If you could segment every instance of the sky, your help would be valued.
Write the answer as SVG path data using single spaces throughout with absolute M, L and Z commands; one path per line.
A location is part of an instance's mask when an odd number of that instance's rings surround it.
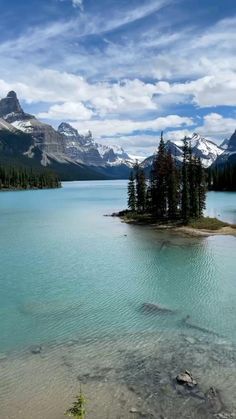
M 25 110 L 36 115 L 40 119 L 57 127 L 61 121 L 69 122 L 82 134 L 91 130 L 95 139 L 104 144 L 118 144 L 134 155 L 149 156 L 156 147 L 162 130 L 166 139 L 178 139 L 196 132 L 219 143 L 233 133 L 236 128 L 236 4 L 234 0 L 36 0 L 0 0 L 0 97 L 4 97 L 9 90 L 15 90 Z

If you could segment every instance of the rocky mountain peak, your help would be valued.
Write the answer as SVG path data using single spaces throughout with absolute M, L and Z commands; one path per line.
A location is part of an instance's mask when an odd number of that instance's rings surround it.
M 79 135 L 77 130 L 68 123 L 64 122 L 62 122 L 58 127 L 58 132 L 63 135 L 70 137 L 77 137 Z
M 9 93 L 8 91 L 7 98 L 12 98 L 17 99 L 17 95 L 15 91 L 10 91 Z
M 0 102 L 0 117 L 2 117 L 5 119 L 7 119 L 10 114 L 23 113 L 23 109 L 22 109 L 16 94 L 14 91 L 10 91 L 5 98 L 1 99 Z
M 231 137 L 230 138 L 228 144 L 228 151 L 236 151 L 236 129 L 235 131 Z
M 35 117 L 31 115 L 25 113 L 21 106 L 16 93 L 15 91 L 10 91 L 4 99 L 3 97 L 0 101 L 0 118 L 1 118 L 5 119 L 8 123 L 12 123 L 16 121 L 23 121 L 29 119 L 35 119 Z

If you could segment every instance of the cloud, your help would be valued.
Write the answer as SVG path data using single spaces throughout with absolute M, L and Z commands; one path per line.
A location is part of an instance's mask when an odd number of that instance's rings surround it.
M 15 39 L 11 38 L 0 43 L 1 64 L 0 73 L 0 96 L 4 96 L 10 90 L 16 90 L 18 94 L 28 105 L 40 102 L 40 117 L 51 121 L 66 120 L 74 122 L 78 129 L 84 132 L 91 128 L 96 136 L 102 136 L 122 142 L 137 150 L 151 149 L 156 140 L 156 134 L 162 129 L 166 130 L 165 135 L 177 138 L 190 133 L 195 117 L 194 113 L 199 108 L 204 108 L 201 114 L 209 112 L 194 130 L 199 130 L 202 134 L 218 138 L 229 135 L 235 128 L 235 120 L 231 117 L 233 108 L 236 104 L 236 16 L 214 22 L 213 17 L 210 22 L 189 19 L 182 13 L 173 13 L 175 1 L 163 0 L 146 0 L 148 1 L 112 2 L 112 9 L 100 6 L 101 2 L 88 2 L 83 13 L 69 8 L 70 16 L 62 14 L 59 20 L 48 21 L 43 25 L 25 28 Z M 231 107 L 229 117 L 221 115 L 220 106 Z M 79 8 L 84 4 L 81 0 L 69 1 Z
M 42 101 L 59 105 L 67 103 L 67 109 L 74 110 L 74 104 L 84 102 L 89 103 L 89 107 L 93 109 L 96 114 L 104 117 L 107 115 L 124 115 L 140 116 L 148 111 L 156 111 L 159 107 L 154 98 L 156 87 L 154 83 L 146 83 L 137 79 L 133 80 L 125 80 L 115 83 L 100 82 L 96 83 L 90 83 L 82 77 L 67 73 L 63 73 L 53 70 L 46 70 L 38 71 L 35 68 L 29 81 L 24 74 L 21 82 L 13 83 L 6 83 L 4 80 L 0 80 L 0 95 L 4 96 L 9 90 L 16 90 L 20 97 L 29 103 Z M 67 118 L 68 113 L 65 109 L 65 104 L 60 110 L 65 110 L 65 114 L 64 118 Z M 44 117 L 50 118 L 51 114 L 47 116 L 45 112 Z M 74 119 L 74 113 L 70 116 Z
M 206 136 L 214 138 L 214 137 L 218 138 L 226 138 L 230 137 L 235 130 L 236 128 L 236 118 L 223 117 L 223 116 L 217 113 L 211 113 L 203 117 L 203 125 L 199 127 L 198 126 L 198 131 Z
M 82 9 L 83 9 L 83 0 L 72 0 L 72 3 L 74 7 L 78 7 Z
M 38 114 L 38 117 L 41 118 L 56 120 L 64 120 L 73 121 L 74 119 L 79 120 L 88 120 L 92 117 L 93 113 L 91 110 L 84 106 L 84 104 L 80 102 L 71 102 L 67 103 L 64 103 L 60 105 L 55 105 L 51 106 L 48 112 L 42 112 Z
M 151 120 L 141 121 L 135 121 L 131 119 L 126 119 L 122 120 L 118 119 L 109 119 L 103 120 L 99 119 L 95 120 L 93 119 L 89 121 L 73 121 L 72 124 L 81 133 L 85 133 L 89 129 L 94 133 L 95 137 L 108 136 L 119 136 L 123 134 L 128 134 L 133 133 L 137 131 L 143 131 L 147 130 L 155 132 L 158 131 L 173 127 L 190 126 L 194 125 L 192 118 L 187 117 L 183 117 L 176 115 L 168 115 L 164 117 L 159 117 Z
M 173 103 L 173 94 L 177 97 L 180 102 L 193 103 L 197 104 L 199 107 L 222 106 L 236 106 L 236 97 L 235 93 L 236 85 L 236 72 L 231 72 L 222 72 L 203 77 L 190 82 L 178 83 L 159 82 L 157 85 L 158 92 L 162 97 L 160 103 L 166 102 L 167 103 Z

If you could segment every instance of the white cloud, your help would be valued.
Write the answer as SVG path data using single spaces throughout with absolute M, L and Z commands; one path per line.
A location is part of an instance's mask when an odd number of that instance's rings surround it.
M 190 82 L 180 83 L 175 83 L 161 82 L 157 83 L 158 93 L 164 97 L 164 101 L 171 103 L 173 99 L 173 95 L 178 95 L 179 101 L 194 102 L 200 107 L 219 106 L 236 106 L 236 97 L 235 93 L 236 85 L 236 72 L 231 72 L 221 72 L 218 74 L 213 74 Z M 163 103 L 163 98 L 159 101 Z
M 73 110 L 75 103 L 85 102 L 89 102 L 91 108 L 93 108 L 97 115 L 104 117 L 107 115 L 120 115 L 129 114 L 133 117 L 138 114 L 139 116 L 148 111 L 153 111 L 158 109 L 158 105 L 153 96 L 156 91 L 156 84 L 146 83 L 137 79 L 133 80 L 123 80 L 122 82 L 112 83 L 101 82 L 95 83 L 89 83 L 82 77 L 67 73 L 63 73 L 53 70 L 45 70 L 39 71 L 36 69 L 32 71 L 31 77 L 28 81 L 26 75 L 21 76 L 23 82 L 11 83 L 7 83 L 3 80 L 0 80 L 0 96 L 4 96 L 9 90 L 17 90 L 19 97 L 30 103 L 40 101 L 58 104 L 67 103 L 67 109 Z M 66 111 L 64 118 L 67 118 L 68 112 Z M 74 119 L 74 112 L 70 117 Z M 47 117 L 46 112 L 43 117 Z
M 84 104 L 80 102 L 67 102 L 60 105 L 55 105 L 51 106 L 48 112 L 43 112 L 39 113 L 38 117 L 41 118 L 56 120 L 75 120 L 73 119 L 80 120 L 88 120 L 92 117 L 93 113 L 91 110 L 84 106 Z
M 210 27 L 186 26 L 182 29 L 174 25 L 175 17 L 170 21 L 166 18 L 157 20 L 158 24 L 139 31 L 136 27 L 127 34 L 120 31 L 120 38 L 110 36 L 110 32 L 157 12 L 171 2 L 167 1 L 150 0 L 137 7 L 132 8 L 126 1 L 116 7 L 108 20 L 107 12 L 90 15 L 87 10 L 83 13 L 74 13 L 74 17 L 67 21 L 63 20 L 38 27 L 30 28 L 18 38 L 0 43 L 1 66 L 0 71 L 0 97 L 5 95 L 9 90 L 16 90 L 20 98 L 30 103 L 45 102 L 50 105 L 48 111 L 41 112 L 39 116 L 46 119 L 74 121 L 80 131 L 93 130 L 96 136 L 119 136 L 126 142 L 130 141 L 131 147 L 137 149 L 151 148 L 155 140 L 155 130 L 181 128 L 167 133 L 165 137 L 180 138 L 191 133 L 187 127 L 193 125 L 193 121 L 189 118 L 172 115 L 157 118 L 158 114 L 178 113 L 170 108 L 184 102 L 199 107 L 236 106 L 236 17 L 222 20 Z M 224 117 L 217 112 L 208 114 L 198 128 L 193 128 L 204 135 L 216 138 L 230 135 L 236 127 L 235 119 Z M 86 48 L 86 36 L 99 35 L 99 45 L 94 48 Z M 154 136 L 145 134 L 129 136 L 133 131 L 152 131 Z M 82 0 L 69 0 L 79 7 L 83 4 Z M 105 42 L 100 49 L 103 36 Z M 155 80 L 149 82 L 143 80 Z
M 83 9 L 83 0 L 72 0 L 72 3 L 74 7 L 81 7 L 79 8 Z
M 77 128 L 79 132 L 84 133 L 89 129 L 93 132 L 95 137 L 108 136 L 118 136 L 124 134 L 129 134 L 140 130 L 142 131 L 147 130 L 154 131 L 152 132 L 163 130 L 168 128 L 186 126 L 190 126 L 194 125 L 192 118 L 177 116 L 179 115 L 167 115 L 167 116 L 145 121 L 135 121 L 131 119 L 122 120 L 118 119 L 95 120 L 76 122 L 78 121 L 73 121 L 72 125 Z
M 202 126 L 198 128 L 198 131 L 206 136 L 213 137 L 211 138 L 218 137 L 223 139 L 232 135 L 236 128 L 236 118 L 223 117 L 223 116 L 217 113 L 210 113 L 204 117 L 204 122 Z

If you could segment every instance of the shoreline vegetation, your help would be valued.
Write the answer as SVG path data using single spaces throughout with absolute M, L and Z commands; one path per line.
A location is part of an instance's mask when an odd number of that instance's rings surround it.
M 126 223 L 140 224 L 152 226 L 153 229 L 169 230 L 174 232 L 192 236 L 227 235 L 232 235 L 236 236 L 236 225 L 231 225 L 216 218 L 204 217 L 204 211 L 206 207 L 206 200 L 207 184 L 209 190 L 209 179 L 200 159 L 193 156 L 191 144 L 188 143 L 187 138 L 183 139 L 183 160 L 180 165 L 166 148 L 162 132 L 158 149 L 154 157 L 149 179 L 146 179 L 145 173 L 141 166 L 136 162 L 130 176 L 128 187 L 128 209 L 112 215 L 121 217 Z
M 117 213 L 111 214 L 112 217 L 117 217 L 121 218 L 124 223 L 142 226 L 148 226 L 153 228 L 153 230 L 161 231 L 167 230 L 176 233 L 192 236 L 200 237 L 204 237 L 216 235 L 231 235 L 236 236 L 236 225 L 227 223 L 220 220 L 216 218 L 206 217 L 202 217 L 196 220 L 191 220 L 186 224 L 180 221 L 176 222 L 170 222 L 158 221 L 157 219 L 153 218 L 151 214 L 142 214 L 134 213 L 128 210 L 124 210 Z
M 33 190 L 48 189 L 61 188 L 61 183 L 57 176 L 52 172 L 46 170 L 39 171 L 31 169 L 11 167 L 6 167 L 0 166 L 0 192 L 9 191 L 16 191 Z

